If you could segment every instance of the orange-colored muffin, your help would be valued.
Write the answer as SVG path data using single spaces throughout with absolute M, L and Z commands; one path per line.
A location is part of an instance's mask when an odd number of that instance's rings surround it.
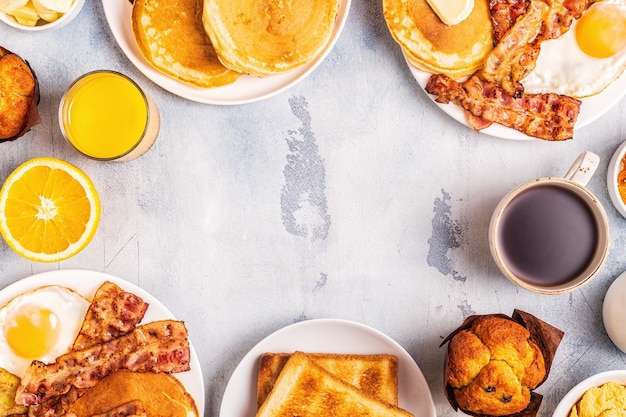
M 29 66 L 17 55 L 1 47 L 0 48 L 0 142 L 12 139 L 22 132 L 28 124 L 30 115 L 36 95 L 36 80 L 34 75 Z
M 517 413 L 523 410 L 529 405 L 531 398 L 531 390 L 537 387 L 546 377 L 547 371 L 543 355 L 536 343 L 531 340 L 529 331 L 517 322 L 499 316 L 484 316 L 476 319 L 469 328 L 460 331 L 452 337 L 448 345 L 447 384 L 452 388 L 455 399 L 460 409 L 475 414 L 498 416 L 503 416 Z

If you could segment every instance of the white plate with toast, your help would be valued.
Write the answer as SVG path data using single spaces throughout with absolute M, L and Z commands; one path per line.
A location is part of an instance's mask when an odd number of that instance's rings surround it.
M 172 313 L 161 303 L 155 298 L 144 290 L 125 280 L 103 273 L 85 270 L 58 270 L 37 274 L 20 280 L 0 290 L 0 306 L 4 305 L 16 296 L 43 286 L 54 285 L 62 286 L 70 289 L 90 300 L 100 285 L 106 281 L 112 282 L 124 290 L 132 293 L 142 298 L 149 306 L 141 323 L 167 319 L 175 319 Z M 200 364 L 196 353 L 190 342 L 190 363 L 191 369 L 186 372 L 174 374 L 194 400 L 200 416 L 204 415 L 205 402 L 204 385 Z
M 574 128 L 574 132 L 591 123 L 603 115 L 621 100 L 626 93 L 626 70 L 620 77 L 600 93 L 589 97 L 581 98 L 582 103 L 577 121 Z M 413 66 L 407 60 L 407 64 L 413 76 L 426 95 L 443 111 L 458 122 L 469 127 L 463 109 L 459 106 L 452 103 L 444 104 L 435 102 L 435 97 L 429 94 L 425 91 L 425 87 L 431 75 L 431 74 L 420 70 Z M 480 132 L 497 138 L 519 140 L 541 140 L 526 135 L 514 129 L 499 125 L 495 123 Z
M 224 392 L 220 410 L 220 417 L 254 417 L 257 410 L 256 388 L 258 361 L 262 354 L 268 352 L 282 352 L 291 353 L 295 351 L 326 353 L 355 354 L 390 354 L 398 357 L 398 406 L 410 412 L 417 417 L 436 417 L 436 411 L 428 384 L 420 369 L 410 355 L 395 341 L 379 331 L 359 323 L 337 319 L 315 319 L 300 322 L 287 326 L 269 335 L 246 354 L 233 373 Z
M 111 30 L 119 46 L 130 61 L 149 79 L 164 89 L 176 95 L 190 100 L 207 104 L 226 105 L 236 105 L 254 102 L 271 97 L 293 86 L 308 76 L 312 71 L 316 69 L 332 49 L 342 31 L 348 16 L 351 0 L 340 0 L 335 23 L 329 43 L 314 60 L 303 66 L 283 74 L 260 78 L 247 75 L 242 76 L 232 84 L 220 87 L 203 89 L 186 84 L 172 78 L 156 70 L 143 56 L 138 48 L 133 35 L 131 24 L 131 17 L 132 5 L 129 0 L 102 0 L 105 15 Z

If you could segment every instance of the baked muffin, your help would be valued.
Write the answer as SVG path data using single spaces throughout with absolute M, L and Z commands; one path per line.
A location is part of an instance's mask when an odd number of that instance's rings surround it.
M 1 47 L 0 48 L 0 142 L 17 138 L 23 131 L 27 129 L 33 111 L 36 111 L 35 106 L 37 83 L 34 74 L 26 62 L 22 60 L 19 56 Z
M 458 331 L 449 341 L 448 350 L 446 383 L 452 391 L 458 407 L 467 412 L 477 415 L 502 416 L 518 413 L 527 408 L 531 400 L 531 391 L 544 381 L 547 375 L 547 370 L 543 353 L 539 347 L 531 338 L 530 332 L 518 322 L 499 316 L 480 316 L 473 321 L 470 327 Z

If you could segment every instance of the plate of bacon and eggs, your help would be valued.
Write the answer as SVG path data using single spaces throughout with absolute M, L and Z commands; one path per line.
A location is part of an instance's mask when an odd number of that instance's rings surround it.
M 447 26 L 440 21 L 425 0 L 406 2 L 399 0 L 383 0 L 385 15 L 390 32 L 400 46 L 413 77 L 440 109 L 459 122 L 491 136 L 508 139 L 542 139 L 552 141 L 571 139 L 575 131 L 595 121 L 621 100 L 626 92 L 626 4 L 621 0 L 581 0 L 544 2 L 540 0 L 474 0 L 474 10 L 469 18 L 457 25 Z M 490 40 L 484 35 L 488 24 L 493 36 Z M 418 7 L 420 3 L 420 19 L 416 19 Z M 424 20 L 432 23 L 426 27 Z M 455 39 L 446 44 L 448 38 Z
M 201 416 L 204 412 L 204 386 L 198 357 L 188 339 L 184 322 L 175 319 L 165 306 L 143 289 L 125 280 L 103 273 L 81 270 L 60 270 L 33 275 L 18 281 L 0 290 L 0 367 L 20 379 L 15 399 L 19 406 L 28 406 L 29 415 L 40 415 L 41 410 L 67 400 L 71 411 L 79 416 L 83 413 L 94 413 L 94 407 L 110 407 L 105 410 L 98 410 L 95 414 L 131 406 L 137 408 L 136 415 L 142 410 L 150 417 L 157 406 L 179 408 L 182 416 Z M 66 381 L 60 388 L 49 387 L 50 381 Z M 122 387 L 119 392 L 104 392 L 113 384 Z M 142 386 L 151 388 L 156 394 L 143 392 Z M 94 375 L 110 375 L 103 378 Z M 124 365 L 115 365 L 116 360 Z M 123 399 L 126 394 L 131 399 Z

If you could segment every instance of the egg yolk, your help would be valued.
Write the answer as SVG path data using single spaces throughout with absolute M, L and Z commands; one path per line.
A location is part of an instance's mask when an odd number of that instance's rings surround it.
M 52 311 L 45 309 L 35 310 L 36 311 L 22 312 L 13 319 L 6 330 L 6 337 L 7 341 L 16 354 L 27 359 L 36 359 L 48 352 L 54 345 L 59 335 L 59 323 L 57 318 Z
M 607 58 L 612 56 L 622 49 L 626 47 L 626 15 L 622 9 L 615 5 L 599 3 L 589 8 L 587 12 L 580 18 L 575 27 L 575 33 L 577 41 L 581 49 L 587 54 L 593 57 L 600 58 Z

